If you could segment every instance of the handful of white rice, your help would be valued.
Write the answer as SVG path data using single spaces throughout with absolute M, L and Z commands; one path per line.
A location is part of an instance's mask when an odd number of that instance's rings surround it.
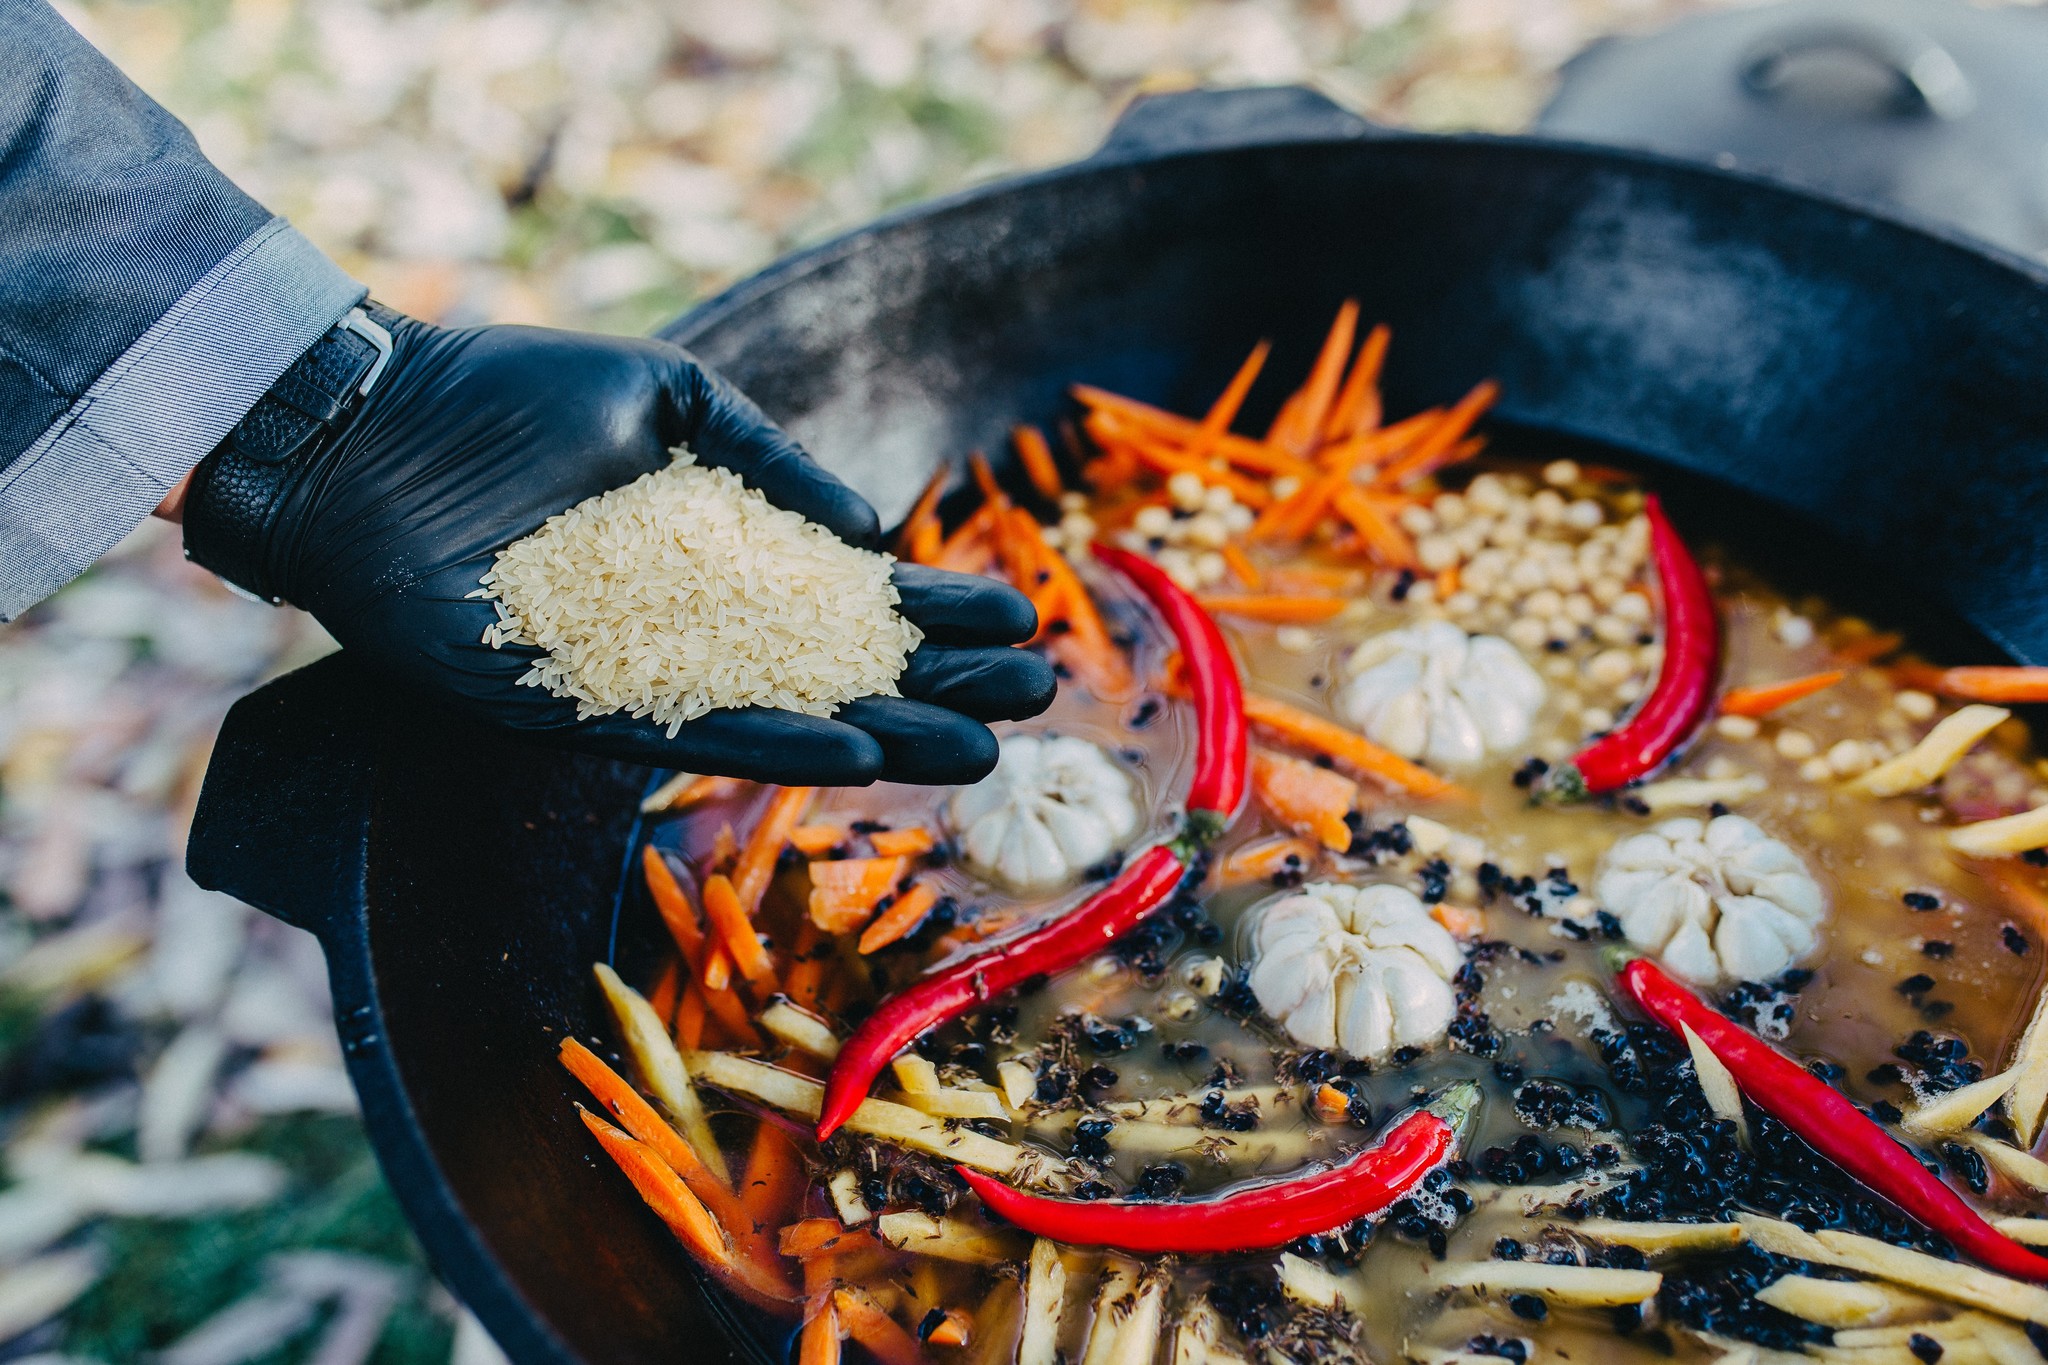
M 676 729 L 715 708 L 766 706 L 823 716 L 862 695 L 898 695 L 896 683 L 922 633 L 894 610 L 900 598 L 890 578 L 891 557 L 854 548 L 796 513 L 775 507 L 731 471 L 696 466 L 685 451 L 670 466 L 578 504 L 500 552 L 475 596 L 494 599 L 499 619 L 482 637 L 493 648 L 516 642 L 548 651 L 520 681 L 577 701 L 580 718 L 623 711 Z

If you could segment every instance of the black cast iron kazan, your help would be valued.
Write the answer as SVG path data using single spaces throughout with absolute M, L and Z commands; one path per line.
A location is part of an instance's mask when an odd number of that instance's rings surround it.
M 2048 269 L 1761 182 L 1637 155 L 1515 139 L 1388 136 L 1302 90 L 1173 96 L 1140 103 L 1093 160 L 930 204 L 790 259 L 694 311 L 666 332 L 723 370 L 894 517 L 938 461 L 1002 447 L 1010 423 L 1060 417 L 1068 383 L 1083 379 L 1189 411 L 1215 392 L 1255 337 L 1276 339 L 1275 374 L 1299 373 L 1339 299 L 1394 325 L 1388 400 L 1395 413 L 1449 399 L 1486 374 L 1503 382 L 1503 419 L 1614 446 L 1760 498 L 1930 591 L 1939 608 L 2023 662 L 2048 659 Z M 321 935 L 348 1063 L 385 1170 L 440 1271 L 521 1365 L 762 1358 L 781 1344 L 756 1339 L 701 1290 L 669 1236 L 594 1154 L 553 1053 L 565 1027 L 591 1037 L 602 1027 L 588 964 L 614 957 L 630 975 L 652 962 L 658 928 L 630 894 L 617 918 L 645 772 L 533 747 L 379 695 L 340 657 L 273 683 L 233 709 L 208 774 L 187 856 L 194 877 Z

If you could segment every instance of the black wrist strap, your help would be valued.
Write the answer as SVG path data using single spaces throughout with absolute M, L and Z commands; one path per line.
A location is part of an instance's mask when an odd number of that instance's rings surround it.
M 280 596 L 263 572 L 262 551 L 279 499 L 298 471 L 350 417 L 380 379 L 393 351 L 390 327 L 400 316 L 376 305 L 353 308 L 288 369 L 213 452 L 195 469 L 186 505 L 184 539 L 187 556 L 231 584 L 274 603 Z

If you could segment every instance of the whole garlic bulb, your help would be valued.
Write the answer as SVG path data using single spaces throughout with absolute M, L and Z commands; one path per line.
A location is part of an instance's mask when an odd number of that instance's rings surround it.
M 1456 942 L 1414 894 L 1399 886 L 1313 883 L 1270 903 L 1259 913 L 1252 939 L 1257 956 L 1248 981 L 1260 1005 L 1298 1042 L 1372 1060 L 1403 1046 L 1422 1046 L 1443 1038 L 1456 1015 L 1455 995 L 1450 983 L 1465 961 Z
M 1593 892 L 1600 903 L 1617 916 L 1628 939 L 1658 955 L 1667 968 L 1689 982 L 1706 985 L 1730 979 L 1764 980 L 1779 974 L 1815 948 L 1826 907 L 1823 891 L 1795 852 L 1744 817 L 1728 813 L 1704 823 L 1696 818 L 1675 818 L 1611 846 L 1596 875 Z
M 1370 739 L 1404 757 L 1448 766 L 1474 763 L 1487 754 L 1517 747 L 1529 739 L 1532 722 L 1546 695 L 1545 684 L 1512 644 L 1495 635 L 1469 635 L 1450 622 L 1430 621 L 1389 631 L 1362 642 L 1347 661 L 1351 678 L 1338 700 L 1342 713 Z
M 1139 815 L 1130 778 L 1097 745 L 1076 737 L 1014 734 L 1001 739 L 998 766 L 982 781 L 956 790 L 949 812 L 967 864 L 1019 890 L 1040 890 L 1061 884 L 1108 857 L 1138 828 Z

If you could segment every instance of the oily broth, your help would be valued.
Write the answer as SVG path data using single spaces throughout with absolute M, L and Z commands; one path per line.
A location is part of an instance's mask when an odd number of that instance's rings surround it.
M 1219 888 L 1213 875 L 1199 897 L 1215 941 L 1178 926 L 1159 949 L 1164 968 L 1149 978 L 1107 953 L 1015 999 L 1014 1042 L 989 1046 L 987 1031 L 954 1024 L 938 1033 L 936 1055 L 977 1040 L 986 1051 L 968 1070 L 993 1081 L 995 1062 L 1052 1035 L 1076 1011 L 1112 1026 L 1132 1018 L 1150 1024 L 1122 1051 L 1076 1042 L 1072 1069 L 1108 1068 L 1114 1079 L 1086 1088 L 1086 1111 L 1164 1097 L 1185 1097 L 1156 1118 L 1194 1130 L 1180 1151 L 1112 1136 L 1098 1178 L 1126 1196 L 1149 1166 L 1175 1159 L 1186 1169 L 1181 1193 L 1201 1196 L 1365 1146 L 1416 1099 L 1460 1079 L 1479 1081 L 1486 1096 L 1463 1149 L 1469 1158 L 1532 1131 L 1516 1114 L 1502 1064 L 1599 1098 L 1609 1118 L 1599 1129 L 1542 1131 L 1583 1150 L 1657 1121 L 1649 1103 L 1613 1087 L 1590 1035 L 1615 1020 L 1601 936 L 1582 940 L 1505 895 L 1483 898 L 1470 867 L 1449 876 L 1447 901 L 1484 912 L 1486 938 L 1509 945 L 1486 964 L 1481 1004 L 1501 1042 L 1491 1057 L 1438 1044 L 1406 1065 L 1382 1064 L 1353 1081 L 1372 1114 L 1366 1125 L 1329 1127 L 1305 1109 L 1300 1084 L 1271 1095 L 1295 1046 L 1270 1022 L 1238 1017 L 1191 990 L 1189 973 L 1206 959 L 1243 960 L 1247 912 L 1285 891 L 1265 883 Z M 1862 667 L 1841 684 L 1764 720 L 1752 738 L 1708 726 L 1665 776 L 1760 775 L 1769 786 L 1733 808 L 1797 850 L 1821 884 L 1831 907 L 1808 985 L 1764 1006 L 1765 1031 L 1793 1055 L 1840 1065 L 1839 1087 L 1860 1104 L 1911 1105 L 1912 1090 L 1875 1072 L 1917 1028 L 1961 1035 L 1988 1072 L 2008 1053 L 2039 986 L 2041 932 L 2008 893 L 1946 851 L 1941 802 L 1923 793 L 1874 802 L 1801 768 L 1844 739 L 1906 746 L 1932 723 L 1903 714 L 1884 671 Z M 1540 1324 L 1515 1317 L 1501 1301 L 1446 1296 L 1430 1283 L 1433 1249 L 1382 1225 L 1353 1265 L 1329 1265 L 1356 1292 L 1357 1352 L 1375 1361 L 1455 1351 L 1476 1334 L 1533 1339 L 1539 1360 L 1713 1359 L 1720 1351 L 1666 1324 L 1618 1336 L 1604 1312 L 1558 1309 Z M 1455 775 L 1477 798 L 1473 804 L 1418 803 L 1362 781 L 1366 826 L 1383 829 L 1413 812 L 1484 841 L 1488 859 L 1509 874 L 1545 878 L 1551 868 L 1588 896 L 1598 859 L 1615 840 L 1694 810 L 1631 813 L 1625 803 L 1535 804 L 1514 780 L 1519 753 Z M 1809 597 L 1794 601 L 1713 545 L 1698 546 L 1715 587 L 1724 633 L 1723 687 L 1785 679 L 1835 666 L 1837 647 L 1869 629 Z M 1194 740 L 1189 708 L 1152 692 L 1111 704 L 1066 687 L 1047 716 L 1017 728 L 1077 735 L 1103 746 L 1135 777 L 1149 819 L 1135 844 L 1168 831 Z M 1302 645 L 1278 628 L 1223 618 L 1249 689 L 1330 714 L 1347 652 L 1362 639 L 1434 612 L 1431 602 L 1394 602 L 1381 582 Z M 1017 1266 L 974 1266 L 875 1250 L 861 1279 L 899 1320 L 914 1323 L 931 1308 L 969 1310 L 976 1334 L 966 1349 L 929 1355 L 997 1365 L 1014 1351 L 1020 1297 Z M 958 907 L 959 925 L 872 960 L 841 952 L 845 973 L 877 996 L 948 956 L 985 949 L 987 938 L 1079 901 L 1086 888 L 1018 902 L 951 865 L 927 873 Z M 1568 1218 L 1527 1216 L 1518 1191 L 1471 1176 L 1456 1181 L 1478 1204 L 1449 1229 L 1440 1252 L 1451 1261 L 1486 1259 L 1501 1236 L 1533 1241 Z M 821 792 L 809 820 L 944 826 L 945 792 L 881 786 Z M 1172 1307 L 1206 1293 L 1237 1300 L 1276 1263 L 1275 1253 L 1169 1262 Z M 1562 758 L 1583 742 L 1561 680 L 1593 651 L 1576 646 L 1534 658 L 1552 692 L 1528 749 Z M 1113 1255 L 1068 1247 L 1068 1297 L 1059 1344 L 1069 1360 L 1084 1350 L 1094 1288 Z M 1242 1135 L 1195 1128 L 1201 1099 L 1220 1063 L 1235 1072 L 1232 1096 L 1264 1089 L 1257 1130 Z M 2021 725 L 2011 722 L 1987 741 L 2008 788 L 2021 773 L 2019 805 L 2038 804 L 2041 779 Z M 1420 852 L 1380 860 L 1328 859 L 1310 877 L 1419 886 Z M 1009 1128 L 1009 1137 L 1063 1159 L 1085 1106 L 1070 1105 Z M 656 836 L 701 857 L 722 820 L 746 828 L 745 807 L 705 808 Z M 800 866 L 781 875 L 764 909 L 764 926 L 779 936 L 801 921 L 806 885 Z M 717 1120 L 735 1171 L 745 1169 L 759 1111 L 730 1103 Z M 1253 802 L 1215 852 L 1214 865 L 1279 828 Z M 1285 1321 L 1281 1345 L 1302 1358 L 1330 1353 L 1312 1313 Z M 1148 628 L 1140 634 L 1136 675 L 1159 679 L 1166 652 Z M 1995 1184 L 1986 1208 L 2027 1213 L 2009 1186 Z M 1596 492 L 1624 513 L 1640 502 L 1625 483 Z M 1134 622 L 1129 598 L 1097 576 L 1090 583 Z M 803 1212 L 829 1216 L 831 1203 L 814 1187 Z M 1937 909 L 1909 909 L 1906 891 L 1934 894 Z M 1164 1044 L 1202 1046 L 1199 1059 L 1175 1060 Z M 1909 995 L 1898 984 L 1922 972 L 1936 985 Z M 2037 887 L 2040 874 L 2012 862 L 2003 871 Z M 1130 510 L 1109 506 L 1099 520 L 1115 528 Z M 819 1076 L 823 1065 L 793 1057 L 783 1063 Z M 1335 555 L 1311 549 L 1307 562 L 1335 567 Z M 2030 949 L 2014 952 L 2009 925 Z

